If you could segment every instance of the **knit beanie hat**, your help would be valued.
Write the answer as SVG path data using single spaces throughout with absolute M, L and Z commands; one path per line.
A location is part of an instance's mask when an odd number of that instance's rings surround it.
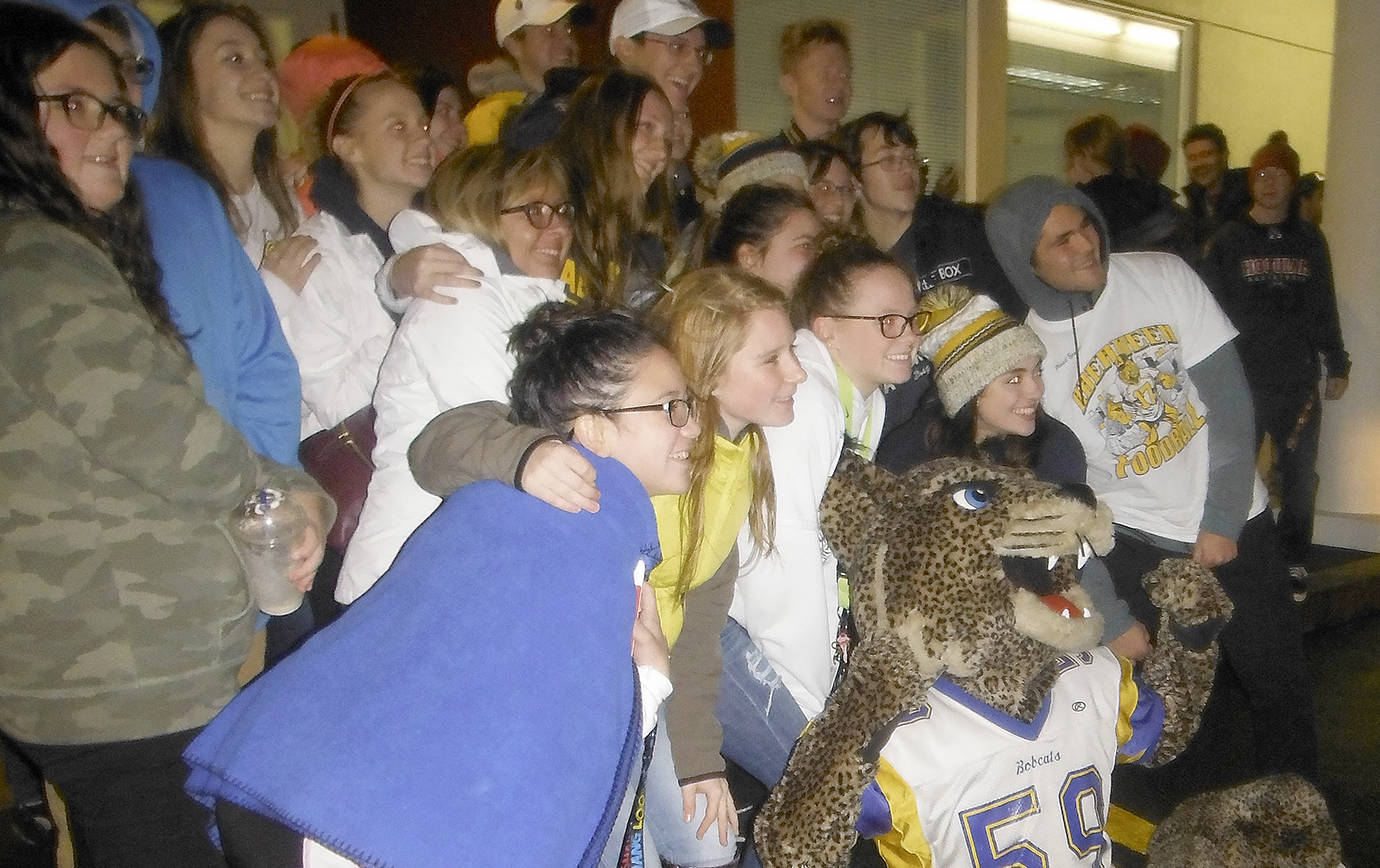
M 1300 173 L 1299 166 L 1299 157 L 1296 151 L 1286 142 L 1273 142 L 1265 145 L 1255 152 L 1250 163 L 1250 168 L 1252 175 L 1267 167 L 1274 167 L 1285 171 L 1290 177 L 1291 183 L 1297 182 Z
M 959 285 L 945 284 L 923 295 L 919 303 L 922 319 L 927 315 L 918 351 L 934 364 L 934 377 L 945 412 L 952 416 L 1000 375 L 1015 368 L 1027 357 L 1045 358 L 1046 349 L 1038 337 L 1029 327 L 1019 323 L 1004 311 L 989 297 Z
M 731 131 L 704 136 L 695 150 L 692 166 L 697 181 L 709 196 L 705 208 L 717 213 L 737 191 L 751 184 L 776 183 L 804 191 L 809 181 L 803 158 L 781 137 L 767 138 L 756 132 Z

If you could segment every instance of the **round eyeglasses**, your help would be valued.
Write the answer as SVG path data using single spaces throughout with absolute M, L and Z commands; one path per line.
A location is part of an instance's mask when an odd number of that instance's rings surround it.
M 572 203 L 566 202 L 554 206 L 543 201 L 532 201 L 500 209 L 500 214 L 505 215 L 519 212 L 523 213 L 530 225 L 535 229 L 541 230 L 549 227 L 554 217 L 558 216 L 568 223 L 572 221 L 575 209 Z
M 633 412 L 663 411 L 673 427 L 682 428 L 689 422 L 694 412 L 694 404 L 692 399 L 675 398 L 665 402 L 627 407 L 601 410 L 608 415 Z
M 147 115 L 138 107 L 126 102 L 107 103 L 88 93 L 75 91 L 67 93 L 37 96 L 39 102 L 53 102 L 59 104 L 71 125 L 85 131 L 94 132 L 101 128 L 108 116 L 112 117 L 125 128 L 132 137 L 138 137 L 142 132 Z
M 884 338 L 893 339 L 901 337 L 908 326 L 915 334 L 922 334 L 928 326 L 931 315 L 931 311 L 922 311 L 908 316 L 894 313 L 876 316 L 852 315 L 840 315 L 820 314 L 826 318 L 851 320 L 876 321 Z

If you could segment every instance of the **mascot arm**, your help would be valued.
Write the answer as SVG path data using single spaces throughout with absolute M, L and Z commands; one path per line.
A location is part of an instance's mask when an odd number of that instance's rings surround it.
M 904 865 L 913 868 L 931 868 L 934 864 L 933 854 L 923 830 L 913 789 L 886 759 L 879 759 L 876 779 L 863 793 L 862 812 L 856 825 L 860 836 L 874 839 L 879 851 L 887 865 Z
M 842 684 L 797 744 L 782 781 L 773 792 L 754 825 L 758 853 L 765 868 L 840 868 L 847 865 L 857 834 L 855 825 L 862 811 L 863 793 L 877 776 L 878 752 L 885 743 L 894 720 L 923 703 L 935 676 L 924 673 L 909 646 L 894 634 L 880 633 L 859 643 Z
M 1163 561 L 1143 578 L 1150 599 L 1163 612 L 1154 648 L 1142 663 L 1142 678 L 1162 699 L 1165 709 L 1164 732 L 1149 764 L 1158 765 L 1170 761 L 1185 748 L 1197 728 L 1214 679 L 1219 654 L 1216 636 L 1231 617 L 1232 604 L 1211 571 L 1187 559 L 1171 558 Z

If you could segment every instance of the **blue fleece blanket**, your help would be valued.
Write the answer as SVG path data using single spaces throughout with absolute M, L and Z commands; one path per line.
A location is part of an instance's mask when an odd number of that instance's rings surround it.
M 337 621 L 243 691 L 187 749 L 188 791 L 206 804 L 224 798 L 278 821 L 364 865 L 520 865 L 560 867 L 595 864 L 609 834 L 641 735 L 635 671 L 629 654 L 635 607 L 634 571 L 640 559 L 648 570 L 660 559 L 652 506 L 640 483 L 621 464 L 589 455 L 597 469 L 602 502 L 599 513 L 569 515 L 499 483 L 477 483 L 449 498 L 407 541 L 388 573 Z

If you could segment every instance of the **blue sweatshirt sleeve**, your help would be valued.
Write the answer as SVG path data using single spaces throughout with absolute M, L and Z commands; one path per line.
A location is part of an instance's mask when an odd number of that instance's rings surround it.
M 244 252 L 216 195 L 190 168 L 170 160 L 139 155 L 131 164 L 143 201 L 155 257 L 162 271 L 161 288 L 203 381 L 206 401 L 246 438 L 257 453 L 296 468 L 301 419 L 300 379 L 296 362 L 285 340 L 264 283 Z

